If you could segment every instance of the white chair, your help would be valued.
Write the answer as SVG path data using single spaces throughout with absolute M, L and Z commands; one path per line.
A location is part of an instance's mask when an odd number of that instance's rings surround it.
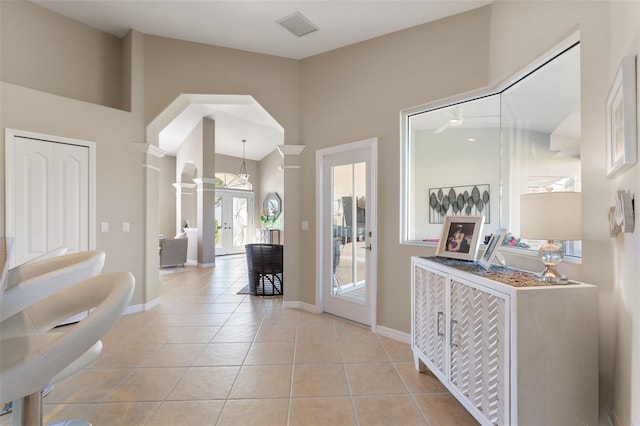
M 9 270 L 6 279 L 6 288 L 0 304 L 0 323 L 4 321 L 27 307 L 34 301 L 55 293 L 64 288 L 74 283 L 99 274 L 102 270 L 106 254 L 102 251 L 85 251 L 48 258 L 36 261 L 31 261 Z M 24 332 L 17 329 L 18 334 Z
M 75 283 L 99 274 L 103 267 L 105 259 L 105 253 L 101 251 L 88 251 L 65 255 L 67 248 L 60 248 L 9 270 L 6 274 L 5 279 L 7 285 L 0 303 L 0 335 L 4 338 L 15 337 L 28 334 L 50 331 L 38 329 L 21 315 L 15 315 L 24 310 L 31 304 Z M 86 365 L 99 356 L 101 347 L 96 346 L 69 369 L 68 375 Z M 12 406 L 10 402 L 0 407 L 0 416 L 12 411 Z M 54 388 L 50 385 L 42 390 L 45 396 Z M 62 318 L 59 323 L 64 322 L 68 318 Z
M 135 281 L 133 275 L 127 272 L 114 272 L 93 277 L 72 285 L 32 304 L 16 316 L 23 317 L 23 323 L 30 322 L 30 328 L 40 331 L 34 334 L 19 335 L 9 337 L 0 332 L 0 403 L 14 401 L 13 425 L 42 425 L 42 401 L 41 390 L 46 384 L 62 378 L 66 374 L 76 370 L 78 363 L 84 364 L 90 359 L 92 354 L 99 353 L 101 337 L 113 326 L 128 305 L 133 293 Z M 75 314 L 92 309 L 87 317 L 74 326 L 50 331 L 62 320 Z
M 12 273 L 18 270 L 22 266 L 30 263 L 34 263 L 39 261 L 48 259 L 67 254 L 68 248 L 64 247 L 60 247 L 55 249 L 41 255 L 33 258 L 21 264 L 9 269 L 9 272 Z

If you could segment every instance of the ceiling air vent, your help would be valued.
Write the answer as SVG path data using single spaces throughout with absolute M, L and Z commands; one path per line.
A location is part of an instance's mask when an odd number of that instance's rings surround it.
M 295 12 L 295 13 L 280 19 L 276 22 L 298 37 L 300 37 L 318 30 L 318 27 L 305 17 L 299 12 Z

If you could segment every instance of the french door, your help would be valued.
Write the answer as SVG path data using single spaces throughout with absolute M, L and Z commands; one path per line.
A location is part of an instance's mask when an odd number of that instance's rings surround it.
M 244 253 L 246 244 L 252 241 L 253 217 L 254 194 L 251 192 L 220 189 L 216 189 L 215 202 L 215 251 L 216 255 L 223 255 Z
M 95 147 L 93 143 L 12 130 L 5 131 L 6 161 L 6 202 L 7 236 L 14 239 L 13 247 L 14 251 L 10 267 L 21 264 L 56 248 L 65 247 L 70 251 L 83 251 L 95 248 L 94 212 L 95 208 Z
M 375 157 L 377 140 L 375 138 L 323 150 L 317 152 L 318 209 L 318 231 L 320 272 L 318 282 L 321 303 L 325 312 L 367 325 L 375 324 L 376 276 L 376 224 Z

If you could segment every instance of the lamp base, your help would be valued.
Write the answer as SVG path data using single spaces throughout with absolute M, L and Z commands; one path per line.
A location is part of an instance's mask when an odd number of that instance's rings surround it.
M 546 268 L 540 273 L 536 275 L 539 281 L 552 284 L 567 284 L 569 279 L 565 276 L 560 274 L 557 269 L 557 265 L 562 261 L 564 254 L 562 245 L 555 244 L 551 239 L 539 249 L 538 255 L 540 259 L 544 264 Z
M 545 265 L 545 269 L 543 271 L 536 275 L 538 281 L 547 283 L 552 284 L 567 284 L 569 281 L 567 276 L 560 274 L 557 270 L 555 265 Z

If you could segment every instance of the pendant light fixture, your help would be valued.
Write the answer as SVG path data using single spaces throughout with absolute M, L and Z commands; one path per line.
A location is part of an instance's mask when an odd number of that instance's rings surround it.
M 240 171 L 238 174 L 239 179 L 242 184 L 244 184 L 248 183 L 249 179 L 249 173 L 248 175 L 246 171 L 245 156 L 245 149 L 246 139 L 242 140 L 243 147 L 242 162 L 241 166 Z

